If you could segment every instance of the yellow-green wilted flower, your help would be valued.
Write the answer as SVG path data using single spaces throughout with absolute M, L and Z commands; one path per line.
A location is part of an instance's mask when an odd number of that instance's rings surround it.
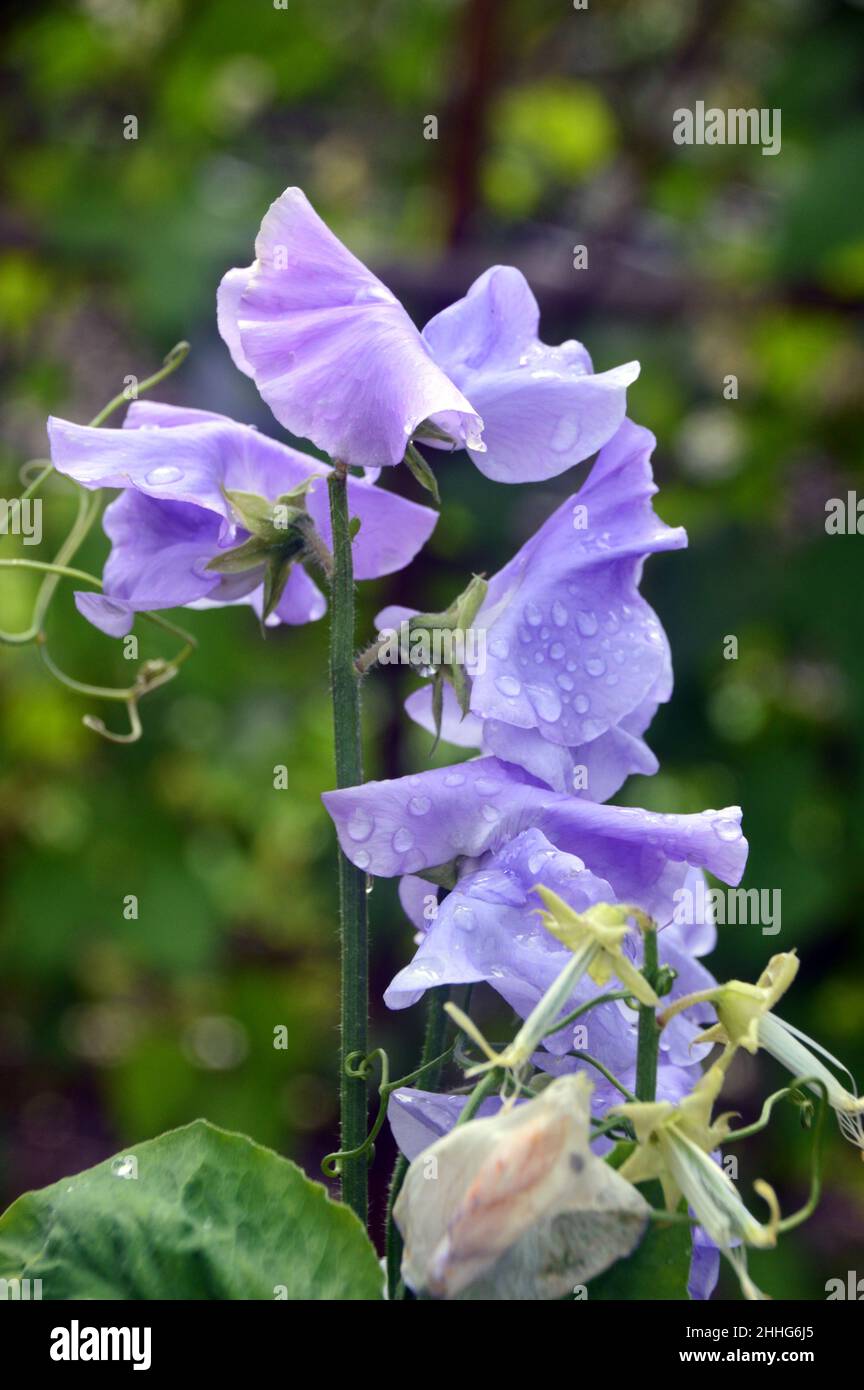
M 820 1045 L 777 1016 L 774 1007 L 796 976 L 799 966 L 797 954 L 790 952 L 773 955 L 755 986 L 735 979 L 710 990 L 681 998 L 661 1016 L 661 1024 L 696 1002 L 712 1002 L 719 1022 L 697 1038 L 694 1042 L 721 1042 L 734 1049 L 740 1046 L 754 1054 L 761 1047 L 797 1077 L 810 1079 L 815 1084 L 810 1087 L 818 1094 L 823 1086 L 828 1103 L 837 1115 L 841 1133 L 864 1153 L 864 1099 L 843 1086 L 837 1076 L 825 1063 L 829 1062 L 852 1079 L 846 1068 Z
M 394 1208 L 394 1218 L 404 1238 L 403 1277 L 411 1289 L 445 1299 L 538 1300 L 559 1298 L 631 1252 L 642 1236 L 651 1208 L 633 1186 L 589 1149 L 591 1081 L 582 1073 L 554 1080 L 536 1099 L 457 1127 L 418 1156 L 411 1165 Z
M 578 981 L 587 973 L 597 984 L 604 985 L 614 973 L 641 1003 L 654 1007 L 659 1001 L 655 991 L 622 950 L 622 943 L 629 930 L 628 918 L 636 918 L 643 930 L 653 930 L 653 924 L 640 910 L 630 906 L 598 904 L 581 914 L 576 913 L 560 896 L 539 884 L 535 889 L 546 905 L 547 911 L 537 911 L 548 930 L 572 952 L 572 957 L 525 1020 L 512 1042 L 499 1054 L 493 1051 L 471 1019 L 450 1002 L 444 1007 L 461 1029 L 481 1047 L 488 1059 L 467 1071 L 469 1077 L 495 1067 L 517 1072 L 525 1066 L 560 1014 Z
M 726 1054 L 702 1076 L 692 1092 L 677 1105 L 667 1102 L 630 1102 L 612 1107 L 610 1114 L 622 1114 L 632 1123 L 638 1142 L 636 1148 L 620 1168 L 621 1175 L 634 1183 L 659 1180 L 668 1210 L 676 1211 L 682 1195 L 701 1226 L 732 1263 L 747 1298 L 762 1298 L 746 1271 L 746 1245 L 768 1249 L 776 1244 L 779 1209 L 773 1189 L 760 1180 L 753 1186 L 769 1205 L 770 1221 L 763 1225 L 751 1215 L 730 1178 L 711 1156 L 729 1134 L 729 1114 L 711 1120 L 711 1110 L 721 1089 L 731 1053 Z
M 575 955 L 583 955 L 586 959 L 585 972 L 601 987 L 614 975 L 642 1004 L 655 1007 L 659 1001 L 655 991 L 622 949 L 624 939 L 631 932 L 630 919 L 634 919 L 643 930 L 653 930 L 653 923 L 641 910 L 629 905 L 596 904 L 582 913 L 575 912 L 558 894 L 542 885 L 537 885 L 534 889 L 544 902 L 546 910 L 539 913 L 545 928 Z

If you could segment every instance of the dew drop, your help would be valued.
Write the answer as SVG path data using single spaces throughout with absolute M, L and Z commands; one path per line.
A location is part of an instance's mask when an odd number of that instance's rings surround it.
M 583 714 L 587 713 L 590 707 L 590 700 L 585 694 L 578 694 L 574 701 L 574 707 L 579 714 Z
M 514 699 L 520 695 L 522 687 L 520 682 L 517 678 L 507 675 L 496 677 L 495 684 L 498 691 L 506 697 Z
M 395 833 L 392 840 L 392 847 L 398 853 L 403 854 L 409 850 L 413 845 L 414 839 L 413 835 L 407 827 L 400 827 Z
M 523 612 L 526 622 L 532 627 L 537 627 L 541 625 L 542 621 L 542 615 L 541 611 L 536 604 L 530 602 L 525 605 Z
M 410 799 L 408 805 L 410 813 L 416 816 L 423 816 L 428 812 L 431 806 L 431 802 L 429 798 L 425 796 L 415 796 Z
M 563 453 L 573 448 L 579 437 L 579 427 L 577 421 L 570 415 L 563 417 L 558 423 L 550 440 L 550 447 L 556 452 Z
M 470 908 L 460 905 L 454 910 L 453 917 L 453 921 L 456 928 L 465 932 L 475 931 L 476 925 L 474 914 Z
M 495 657 L 501 659 L 506 659 L 509 654 L 509 644 L 507 640 L 500 637 L 496 637 L 491 640 L 489 644 L 489 652 Z
M 360 849 L 354 854 L 354 862 L 357 867 L 361 869 L 367 869 L 371 861 L 370 855 L 366 850 Z
M 557 600 L 553 603 L 552 610 L 552 616 L 554 624 L 558 627 L 565 627 L 569 618 L 568 610 Z
M 606 663 L 600 657 L 595 658 L 590 658 L 584 663 L 585 669 L 589 675 L 596 678 L 604 674 L 606 667 Z
M 725 842 L 734 842 L 738 840 L 742 837 L 742 833 L 740 825 L 736 822 L 727 818 L 718 818 L 713 825 L 714 832 L 718 838 Z
M 595 613 L 581 610 L 576 615 L 577 626 L 580 633 L 584 636 L 593 636 L 598 631 L 598 623 Z
M 145 477 L 145 482 L 152 486 L 159 486 L 173 483 L 179 481 L 183 476 L 183 470 L 173 465 L 162 465 L 151 470 Z
M 357 806 L 348 819 L 347 831 L 351 840 L 358 843 L 367 840 L 373 832 L 375 823 L 373 817 L 363 809 Z
M 450 787 L 457 787 L 463 785 L 465 781 L 465 775 L 456 771 L 450 771 L 444 778 L 444 785 Z
M 528 686 L 526 690 L 532 705 L 539 718 L 545 722 L 555 722 L 561 717 L 561 703 L 557 694 L 552 688 L 545 686 Z

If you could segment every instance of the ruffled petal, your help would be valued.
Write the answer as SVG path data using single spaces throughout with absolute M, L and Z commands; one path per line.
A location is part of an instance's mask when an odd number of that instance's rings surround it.
M 83 616 L 112 636 L 128 633 L 135 612 L 188 605 L 209 607 L 247 601 L 260 613 L 263 570 L 222 578 L 205 568 L 220 550 L 236 544 L 243 535 L 225 494 L 227 488 L 252 492 L 273 500 L 311 479 L 306 505 L 324 542 L 331 543 L 326 465 L 227 417 L 148 401 L 131 404 L 122 430 L 103 430 L 54 419 L 49 422 L 52 458 L 58 470 L 88 488 L 115 487 L 125 491 L 106 513 L 105 528 L 113 547 L 105 570 L 103 595 L 83 594 L 76 601 Z M 410 562 L 428 538 L 437 521 L 437 512 L 376 487 L 368 478 L 351 478 L 348 483 L 350 513 L 361 522 L 353 543 L 356 578 L 365 579 L 392 573 Z M 295 567 L 271 622 L 302 623 L 321 618 L 327 606 L 322 594 L 300 566 Z
M 427 988 L 448 984 L 490 982 L 521 1016 L 527 1014 L 567 963 L 568 951 L 543 927 L 537 914 L 542 902 L 532 889 L 540 882 L 565 896 L 578 912 L 613 895 L 609 884 L 593 875 L 579 858 L 559 852 L 538 830 L 528 830 L 486 859 L 477 870 L 466 874 L 438 907 L 412 961 L 395 978 L 383 997 L 390 1008 L 402 1008 L 415 1003 Z
M 455 767 L 434 769 L 412 776 L 324 793 L 323 800 L 336 826 L 342 848 L 353 863 L 373 874 L 390 877 L 448 864 L 459 858 L 474 858 L 501 847 L 528 828 L 539 828 L 556 848 L 581 857 L 595 874 L 610 881 L 620 901 L 632 901 L 663 923 L 671 919 L 674 905 L 673 893 L 680 887 L 689 865 L 707 868 L 726 883 L 738 883 L 746 863 L 747 845 L 741 831 L 739 807 L 690 815 L 659 814 L 628 807 L 604 806 L 554 792 L 496 758 L 478 758 Z
M 505 568 L 492 578 L 477 624 L 487 623 L 487 661 L 472 681 L 471 710 L 486 719 L 525 729 L 537 729 L 548 742 L 572 747 L 591 743 L 647 702 L 667 699 L 672 685 L 668 643 L 657 616 L 637 591 L 645 556 L 686 545 L 685 532 L 662 524 L 650 505 L 655 489 L 650 463 L 653 435 L 627 421 L 600 455 L 585 486 L 558 509 Z
M 584 346 L 572 340 L 553 348 L 538 340 L 539 308 L 522 274 L 513 267 L 497 266 L 484 273 L 471 287 L 465 297 L 429 321 L 423 334 L 436 360 L 467 395 L 483 418 L 485 452 L 471 457 L 482 473 L 499 482 L 527 482 L 551 478 L 589 457 L 612 437 L 625 415 L 627 386 L 639 375 L 639 364 L 633 362 L 596 375 Z
M 106 509 L 103 526 L 113 545 L 103 572 L 103 594 L 76 593 L 76 604 L 82 615 L 108 635 L 119 637 L 130 631 L 136 612 L 166 609 L 190 604 L 210 594 L 219 586 L 219 576 L 206 570 L 207 562 L 219 549 L 220 520 L 212 511 L 183 503 L 161 501 L 131 488 L 121 493 Z
M 409 564 L 426 543 L 438 522 L 438 512 L 431 508 L 420 505 L 361 478 L 349 477 L 347 487 L 350 514 L 361 522 L 352 544 L 354 575 L 357 580 L 371 579 L 397 572 Z M 307 507 L 325 544 L 332 548 L 332 536 L 327 488 L 322 484 L 312 489 L 307 496 Z
M 373 467 L 400 463 L 415 427 L 432 416 L 457 444 L 482 449 L 482 422 L 470 403 L 434 362 L 416 328 L 391 292 L 333 235 L 298 188 L 289 188 L 273 203 L 264 218 L 256 243 L 256 260 L 248 272 L 233 270 L 223 280 L 218 301 L 219 328 L 238 367 L 252 376 L 264 400 L 287 429 L 348 464 Z

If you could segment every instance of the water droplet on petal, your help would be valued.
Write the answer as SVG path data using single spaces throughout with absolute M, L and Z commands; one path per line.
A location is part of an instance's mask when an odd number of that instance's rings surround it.
M 527 686 L 526 690 L 532 705 L 539 718 L 545 722 L 555 722 L 561 716 L 561 703 L 557 694 L 552 688 L 544 686 Z
M 366 869 L 371 862 L 370 855 L 366 850 L 360 849 L 354 855 L 354 862 L 357 867 L 361 869 Z
M 718 838 L 725 842 L 734 842 L 738 840 L 742 837 L 742 831 L 740 826 L 736 821 L 726 818 L 721 817 L 714 821 L 713 827 L 714 831 Z
M 606 671 L 606 663 L 600 658 L 589 658 L 584 664 L 588 674 L 593 677 L 599 677 Z
M 552 618 L 556 626 L 563 627 L 567 624 L 569 617 L 567 610 L 557 599 L 553 604 L 552 609 Z
M 492 804 L 484 804 L 481 810 L 481 814 L 488 823 L 493 824 L 500 819 L 500 813 Z
M 500 790 L 500 783 L 492 778 L 479 777 L 474 784 L 475 790 L 479 795 L 486 796 L 493 796 L 498 794 Z
M 550 440 L 550 447 L 556 452 L 563 453 L 573 448 L 577 442 L 580 434 L 578 422 L 571 416 L 564 416 L 557 424 Z
M 512 676 L 504 675 L 496 678 L 495 685 L 499 692 L 509 698 L 514 698 L 518 697 L 522 689 L 520 681 L 516 678 Z
M 576 616 L 576 622 L 580 633 L 584 636 L 593 636 L 598 631 L 598 622 L 596 616 L 593 612 L 588 612 L 580 610 Z
M 473 911 L 465 906 L 461 905 L 455 908 L 453 915 L 453 921 L 455 926 L 460 930 L 466 932 L 470 932 L 474 930 L 476 926 L 476 922 Z
M 137 1163 L 134 1156 L 123 1156 L 115 1158 L 112 1162 L 111 1167 L 112 1176 L 122 1179 L 131 1179 L 137 1177 Z
M 579 714 L 583 714 L 587 713 L 590 707 L 590 701 L 588 697 L 583 694 L 578 694 L 574 701 L 574 707 Z
M 561 660 L 565 654 L 565 648 L 562 643 L 554 643 L 550 649 L 549 655 L 552 660 Z
M 465 781 L 464 774 L 456 771 L 451 771 L 445 775 L 444 780 L 445 787 L 457 787 L 463 785 Z
M 429 810 L 431 806 L 431 802 L 429 798 L 425 796 L 415 796 L 410 799 L 408 804 L 410 813 L 416 816 L 425 815 Z
M 146 474 L 145 481 L 150 486 L 161 486 L 179 481 L 183 476 L 183 470 L 173 465 L 163 465 L 155 468 Z
M 400 827 L 395 833 L 392 840 L 392 847 L 398 853 L 403 854 L 409 850 L 413 845 L 414 839 L 413 835 L 407 827 Z
M 499 637 L 494 637 L 489 644 L 489 652 L 495 657 L 501 659 L 506 659 L 509 654 L 509 644 L 506 639 Z
M 364 808 L 358 807 L 350 815 L 347 826 L 348 835 L 354 842 L 362 842 L 368 839 L 374 830 L 375 820 Z
M 542 615 L 541 611 L 536 604 L 529 602 L 525 606 L 523 611 L 525 619 L 529 626 L 536 627 L 541 625 L 542 621 Z

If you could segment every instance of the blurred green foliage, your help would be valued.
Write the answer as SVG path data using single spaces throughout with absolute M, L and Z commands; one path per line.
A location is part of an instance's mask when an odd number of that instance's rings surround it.
M 495 260 L 519 264 L 539 293 L 545 339 L 584 338 L 600 367 L 640 358 L 630 413 L 657 432 L 661 514 L 690 530 L 690 550 L 653 560 L 644 584 L 672 639 L 677 689 L 649 735 L 663 771 L 628 784 L 621 799 L 669 811 L 741 802 L 752 852 L 745 885 L 782 889 L 782 933 L 727 927 L 713 961 L 716 973 L 752 978 L 772 951 L 798 946 L 804 963 L 787 1012 L 864 1076 L 864 951 L 860 922 L 864 651 L 859 537 L 825 535 L 825 501 L 864 486 L 860 458 L 864 247 L 860 8 L 838 0 L 685 4 L 684 0 L 615 0 L 577 12 L 563 0 L 290 0 L 283 10 L 264 0 L 85 0 L 6 9 L 1 124 L 5 194 L 0 280 L 0 351 L 7 381 L 0 492 L 13 497 L 21 463 L 44 455 L 47 412 L 86 421 L 133 373 L 143 377 L 181 336 L 194 352 L 163 398 L 229 412 L 277 432 L 251 385 L 234 370 L 214 329 L 214 287 L 227 265 L 247 263 L 263 208 L 289 183 L 299 183 L 357 253 L 371 260 L 422 323 Z M 324 624 L 261 637 L 246 610 L 187 615 L 201 648 L 176 681 L 144 705 L 145 740 L 127 749 L 103 743 L 80 724 L 90 705 L 50 680 L 33 648 L 0 650 L 0 1086 L 3 1201 L 198 1114 L 288 1152 L 312 1170 L 333 1143 L 337 995 L 333 844 L 317 797 L 332 781 Z M 446 606 L 471 570 L 494 570 L 576 484 L 573 475 L 533 488 L 498 488 L 459 460 L 440 466 L 444 511 L 438 532 L 412 572 L 363 590 L 364 632 L 383 601 Z M 756 1280 L 779 1297 L 823 1298 L 825 1280 L 861 1265 L 864 1206 L 858 1155 L 830 1134 L 826 1196 L 817 1218 L 785 1240 L 783 1259 L 754 1259 Z M 413 1065 L 422 1026 L 416 1011 L 388 1016 L 379 995 L 412 946 L 390 884 L 373 892 L 374 1039 L 392 1051 L 395 1075 Z M 767 159 L 754 147 L 675 146 L 672 111 L 696 102 L 781 109 L 782 154 Z M 370 776 L 425 766 L 429 741 L 401 717 L 402 678 L 394 672 L 370 680 L 365 709 Z M 741 1148 L 742 1182 L 769 1177 L 788 1210 L 805 1194 L 809 1147 L 789 1109 L 759 1144 Z M 119 648 L 79 620 L 66 587 L 49 619 L 50 648 L 63 666 L 88 681 L 129 680 Z M 777 1076 L 761 1058 L 736 1071 L 734 1103 L 750 1118 Z M 7 574 L 0 581 L 2 625 L 26 626 L 34 584 Z M 69 526 L 69 490 L 56 480 L 45 491 L 45 553 Z M 99 569 L 105 542 L 94 536 L 80 562 Z M 142 630 L 142 657 L 171 650 Z M 390 1153 L 383 1141 L 375 1171 L 380 1196 Z M 588 269 L 573 269 L 574 246 L 588 246 Z M 286 765 L 289 790 L 274 790 L 274 767 Z M 723 659 L 726 636 L 738 636 L 738 660 Z M 423 138 L 428 114 L 439 117 L 438 140 Z M 738 377 L 737 400 L 723 397 L 728 375 Z M 123 916 L 128 895 L 138 897 L 138 919 Z

